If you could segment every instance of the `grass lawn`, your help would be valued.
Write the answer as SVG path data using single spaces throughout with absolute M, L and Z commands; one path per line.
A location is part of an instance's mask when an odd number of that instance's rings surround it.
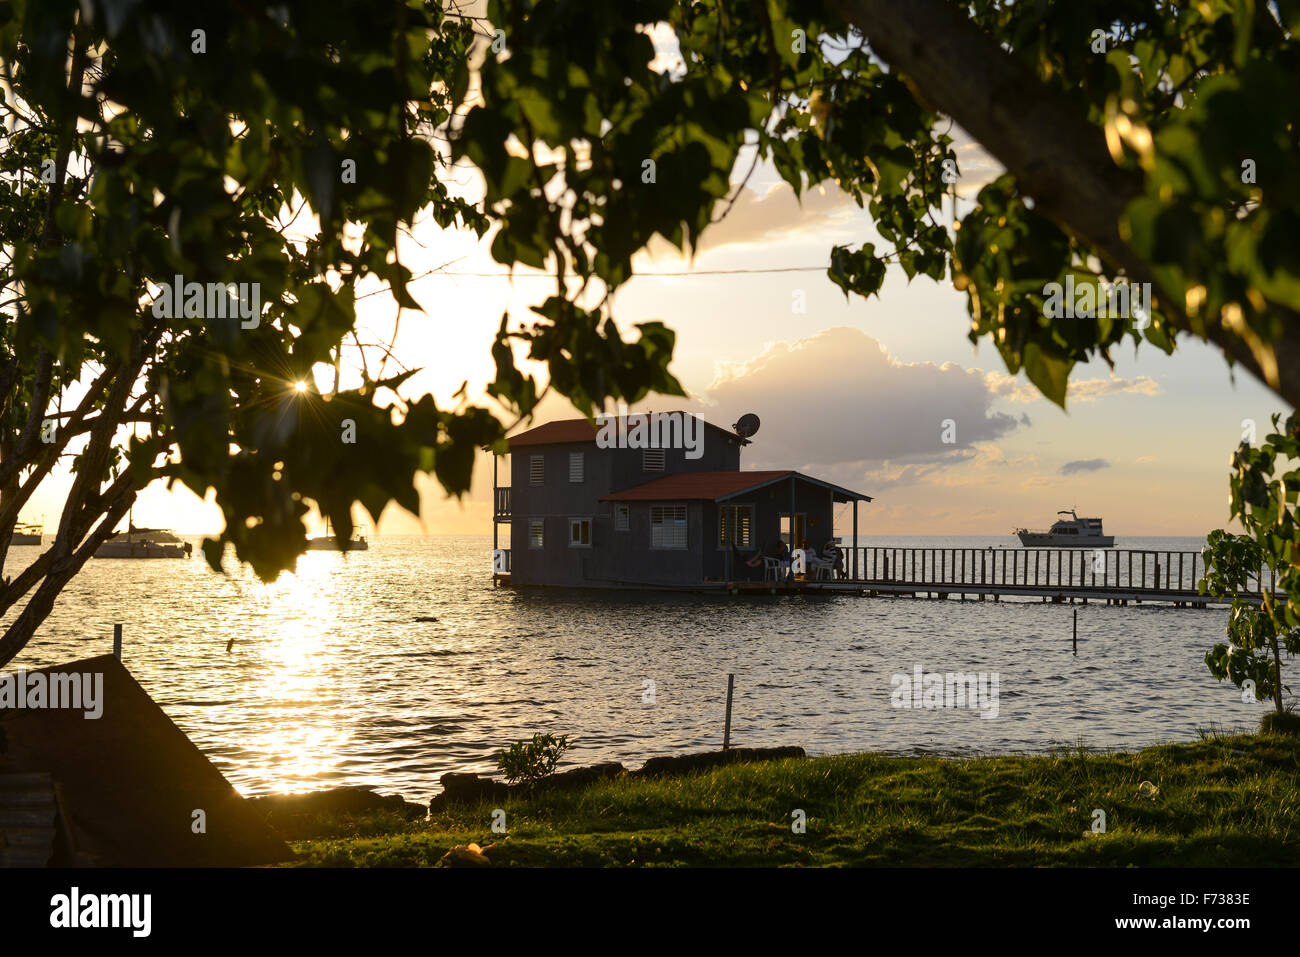
M 433 867 L 453 844 L 498 844 L 488 855 L 495 866 L 1103 866 L 1294 866 L 1300 862 L 1300 738 L 1274 735 L 1210 736 L 1196 743 L 1161 745 L 1133 753 L 1065 749 L 1041 756 L 1005 756 L 964 759 L 857 754 L 734 765 L 679 777 L 625 777 L 573 792 L 506 799 L 507 834 L 492 834 L 492 805 L 453 807 L 426 821 L 408 822 L 389 814 L 314 820 L 290 836 L 300 866 Z M 1092 833 L 1094 808 L 1105 812 L 1105 833 Z M 797 808 L 806 814 L 806 832 L 791 830 Z

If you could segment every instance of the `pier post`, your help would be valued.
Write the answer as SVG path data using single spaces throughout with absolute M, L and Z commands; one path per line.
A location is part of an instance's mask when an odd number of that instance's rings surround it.
M 723 751 L 728 750 L 730 743 L 730 732 L 732 708 L 734 681 L 734 674 L 729 672 L 728 677 L 725 720 Z
M 724 558 L 726 583 L 730 586 L 733 580 L 732 545 L 735 535 L 732 523 L 735 517 L 735 512 L 730 505 L 724 504 L 721 508 L 732 511 L 730 515 L 723 513 L 723 520 L 726 550 Z
M 499 493 L 497 489 L 498 483 L 498 456 L 493 452 L 493 550 L 494 556 L 499 547 L 499 525 L 497 519 L 497 500 Z M 494 568 L 492 579 L 494 590 L 498 585 L 498 578 Z
M 122 657 L 123 626 L 120 624 L 114 624 L 114 636 L 113 651 L 114 657 L 120 661 Z
M 858 500 L 855 498 L 853 502 L 853 541 L 852 564 L 852 577 L 856 580 L 858 576 Z

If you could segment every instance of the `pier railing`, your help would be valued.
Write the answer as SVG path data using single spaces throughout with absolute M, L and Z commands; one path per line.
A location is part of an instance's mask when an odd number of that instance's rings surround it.
M 848 550 L 846 568 L 856 581 L 922 585 L 939 590 L 942 585 L 958 591 L 961 586 L 1079 589 L 1087 588 L 1194 593 L 1205 570 L 1204 559 L 1198 551 L 1174 551 L 1103 549 L 926 548 L 920 547 L 859 546 Z M 1265 587 L 1276 591 L 1276 581 L 1266 566 L 1249 581 L 1249 591 L 1259 592 L 1261 578 Z

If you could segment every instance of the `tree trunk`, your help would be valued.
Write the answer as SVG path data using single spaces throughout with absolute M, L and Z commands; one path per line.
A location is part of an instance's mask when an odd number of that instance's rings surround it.
M 1272 638 L 1271 644 L 1275 662 L 1275 677 L 1273 693 L 1273 697 L 1276 710 L 1279 715 L 1284 712 L 1283 700 L 1282 669 L 1282 664 L 1278 637 L 1275 633 Z

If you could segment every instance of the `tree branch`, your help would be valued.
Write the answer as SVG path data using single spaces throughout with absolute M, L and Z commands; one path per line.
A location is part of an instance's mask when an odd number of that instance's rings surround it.
M 869 37 L 872 49 L 901 75 L 924 104 L 951 116 L 1014 175 L 1021 190 L 1035 199 L 1035 209 L 1088 242 L 1133 281 L 1150 282 L 1159 295 L 1162 311 L 1177 331 L 1194 332 L 1186 311 L 1183 290 L 1163 290 L 1146 263 L 1120 235 L 1119 225 L 1128 202 L 1143 194 L 1143 175 L 1114 165 L 1102 131 L 969 21 L 962 7 L 940 0 L 831 0 L 837 12 Z M 1205 337 L 1293 406 L 1300 406 L 1300 319 L 1292 311 L 1270 304 L 1283 319 L 1282 333 L 1274 343 L 1277 365 L 1284 374 L 1279 383 L 1270 383 L 1248 345 L 1214 319 L 1206 324 Z

